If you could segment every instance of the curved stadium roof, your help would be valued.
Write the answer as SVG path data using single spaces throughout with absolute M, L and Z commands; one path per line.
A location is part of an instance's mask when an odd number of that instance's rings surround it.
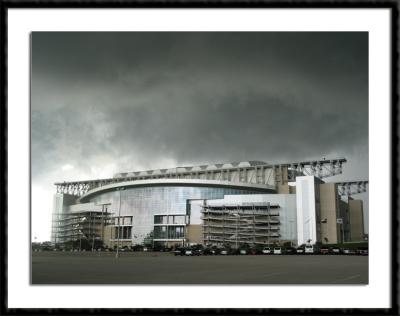
M 150 179 L 148 180 L 141 180 L 127 181 L 110 184 L 106 185 L 90 190 L 80 197 L 80 202 L 85 202 L 92 197 L 99 194 L 103 193 L 117 190 L 119 188 L 132 188 L 136 187 L 159 186 L 187 186 L 220 187 L 242 189 L 252 190 L 256 191 L 260 191 L 260 193 L 269 193 L 275 192 L 275 188 L 273 186 L 262 184 L 257 184 L 238 182 L 215 180 L 186 179 Z

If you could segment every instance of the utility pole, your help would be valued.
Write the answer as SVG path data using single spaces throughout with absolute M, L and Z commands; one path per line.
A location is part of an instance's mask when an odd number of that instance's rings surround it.
M 120 234 L 120 221 L 121 203 L 121 191 L 125 189 L 122 187 L 117 189 L 119 192 L 119 201 L 118 216 L 118 220 L 117 237 L 117 245 L 116 258 L 119 258 L 119 254 Z

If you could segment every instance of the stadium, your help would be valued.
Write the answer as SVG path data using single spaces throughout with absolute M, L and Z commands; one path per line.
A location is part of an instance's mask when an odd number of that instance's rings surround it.
M 283 244 L 290 241 L 293 245 L 335 243 L 350 241 L 362 241 L 364 237 L 363 210 L 362 200 L 352 199 L 352 195 L 366 191 L 367 181 L 352 181 L 336 183 L 325 183 L 322 179 L 342 173 L 342 165 L 347 162 L 345 158 L 339 158 L 278 164 L 271 164 L 260 161 L 254 161 L 179 167 L 175 168 L 119 173 L 108 179 L 55 183 L 57 191 L 54 196 L 54 203 L 52 223 L 52 243 L 61 248 L 82 247 L 82 243 L 91 245 L 92 249 L 100 245 L 110 247 L 132 247 L 138 245 L 150 247 L 175 247 L 196 244 L 239 247 L 244 244 L 253 245 Z

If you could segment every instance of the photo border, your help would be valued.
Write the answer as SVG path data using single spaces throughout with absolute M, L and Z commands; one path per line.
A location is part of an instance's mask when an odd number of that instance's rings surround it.
M 1 51 L 1 80 L 2 84 L 1 95 L 2 105 L 0 119 L 4 127 L 1 142 L 1 165 L 4 171 L 4 175 L 1 180 L 1 199 L 4 212 L 0 218 L 2 260 L 1 261 L 1 286 L 2 302 L 1 313 L 5 315 L 16 314 L 29 314 L 40 315 L 44 313 L 65 314 L 78 314 L 95 313 L 104 315 L 109 313 L 118 314 L 134 313 L 139 314 L 164 314 L 168 313 L 202 315 L 213 313 L 234 315 L 252 313 L 265 314 L 308 314 L 312 315 L 346 313 L 371 315 L 376 314 L 397 315 L 399 311 L 398 298 L 399 269 L 398 256 L 399 219 L 398 214 L 398 143 L 399 139 L 398 122 L 398 59 L 399 55 L 398 46 L 398 3 L 394 1 L 371 2 L 367 1 L 310 2 L 306 1 L 241 1 L 237 2 L 197 1 L 186 3 L 175 1 L 128 1 L 124 2 L 104 1 L 2 1 L 1 6 L 1 40 L 3 49 Z M 391 108 L 391 163 L 391 219 L 392 241 L 391 272 L 392 276 L 391 291 L 391 309 L 290 309 L 281 308 L 277 309 L 263 308 L 249 309 L 245 308 L 211 309 L 184 308 L 172 309 L 161 308 L 151 309 L 138 308 L 130 309 L 104 309 L 100 308 L 90 309 L 43 309 L 7 308 L 7 233 L 7 186 L 8 182 L 7 171 L 7 133 L 8 129 L 7 116 L 7 10 L 12 8 L 48 8 L 57 9 L 74 8 L 78 9 L 91 8 L 156 8 L 160 9 L 177 8 L 193 9 L 220 8 L 228 9 L 233 8 L 247 9 L 254 8 L 278 8 L 287 9 L 306 8 L 310 9 L 329 8 L 341 8 L 345 9 L 358 8 L 387 8 L 391 10 Z

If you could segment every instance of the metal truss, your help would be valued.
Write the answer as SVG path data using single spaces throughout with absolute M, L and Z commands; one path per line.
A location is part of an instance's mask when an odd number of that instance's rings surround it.
M 367 188 L 368 180 L 365 180 L 361 181 L 353 181 L 339 182 L 337 183 L 338 187 L 338 191 L 339 195 L 344 196 L 350 196 L 356 194 L 363 193 L 367 191 Z
M 283 164 L 279 166 L 284 166 L 288 168 L 288 181 L 295 181 L 296 176 L 307 175 L 314 176 L 320 178 L 324 178 L 334 176 L 342 173 L 342 164 L 348 161 L 344 158 L 338 158 L 336 159 L 327 159 L 303 162 Z
M 169 169 L 151 170 L 139 172 L 120 174 L 116 177 L 105 179 L 55 183 L 57 189 L 57 193 L 72 194 L 70 195 L 81 196 L 91 190 L 105 185 L 128 181 L 156 179 L 169 179 L 173 178 L 188 179 L 200 179 L 213 180 L 236 181 L 247 183 L 270 184 L 269 181 L 275 177 L 275 184 L 279 183 L 283 184 L 289 181 L 295 181 L 296 176 L 311 175 L 321 178 L 337 175 L 342 173 L 342 164 L 348 161 L 344 158 L 337 158 L 333 159 L 327 159 L 277 164 L 269 164 L 257 161 L 240 163 L 218 164 L 189 167 L 180 167 Z M 237 174 L 237 180 L 228 180 L 230 174 Z M 259 176 L 261 172 L 264 176 Z M 254 177 L 256 178 L 254 183 Z

